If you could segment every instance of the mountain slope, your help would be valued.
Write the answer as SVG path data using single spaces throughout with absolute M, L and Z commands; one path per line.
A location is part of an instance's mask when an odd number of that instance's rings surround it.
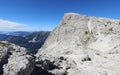
M 1 32 L 1 34 L 9 35 L 16 36 L 20 36 L 24 37 L 32 33 L 32 32 L 19 31 L 15 32 Z
M 50 32 L 46 31 L 41 31 L 39 32 L 34 32 L 29 35 L 25 37 L 28 42 L 28 46 L 27 44 L 26 48 L 31 50 L 35 53 L 37 52 L 39 48 L 41 48 L 48 36 L 49 36 Z M 34 50 L 35 51 L 33 51 L 33 50 Z
M 25 43 L 26 45 L 27 41 L 24 37 L 18 36 L 9 35 L 7 36 L 3 39 L 3 40 L 16 44 L 22 46 L 24 46 Z
M 41 48 L 41 47 L 44 43 L 48 36 L 49 36 L 50 32 L 45 31 L 42 31 L 38 32 L 34 32 L 28 35 L 23 37 L 23 35 L 19 36 L 15 35 L 14 37 L 13 33 L 11 36 L 11 34 L 7 35 L 3 34 L 0 35 L 0 40 L 5 41 L 9 41 L 7 42 L 13 43 L 22 47 L 26 47 L 25 48 L 33 53 L 36 53 L 39 48 Z M 17 32 L 12 32 L 15 33 L 19 33 Z
M 29 35 L 25 37 L 28 41 L 29 39 L 29 42 L 34 42 L 32 43 L 37 42 L 41 42 L 45 41 L 46 37 L 49 37 L 47 36 L 51 33 L 48 31 L 41 31 L 39 32 L 34 32 Z
M 3 34 L 0 34 L 0 40 L 2 40 L 8 35 Z
M 43 66 L 45 71 L 46 70 L 56 75 L 120 75 L 120 65 L 119 67 L 120 61 L 120 20 L 109 19 L 107 18 L 102 18 L 92 17 L 84 15 L 81 15 L 73 13 L 67 13 L 63 18 L 63 19 L 59 26 L 58 26 L 53 30 L 43 46 L 38 52 L 36 55 L 37 57 L 38 67 L 43 64 L 40 63 L 42 61 L 48 61 L 53 62 L 54 65 L 58 67 L 59 68 L 49 69 L 49 68 L 51 64 L 48 62 L 46 62 L 46 66 Z M 47 68 L 45 67 L 48 66 Z

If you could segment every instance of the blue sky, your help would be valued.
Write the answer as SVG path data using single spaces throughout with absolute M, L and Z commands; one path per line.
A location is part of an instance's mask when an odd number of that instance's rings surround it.
M 92 16 L 105 17 L 111 18 L 120 19 L 120 0 L 0 0 L 0 31 L 33 31 L 37 30 L 38 31 L 42 30 L 46 31 L 50 31 L 56 27 L 60 22 L 61 21 L 64 14 L 64 13 L 73 12 L 88 15 Z

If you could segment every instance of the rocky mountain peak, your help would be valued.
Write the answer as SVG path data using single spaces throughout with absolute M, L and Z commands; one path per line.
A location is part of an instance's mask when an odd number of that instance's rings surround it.
M 42 57 L 42 60 L 48 60 L 55 63 L 53 64 L 61 68 L 60 69 L 50 70 L 53 74 L 60 75 L 66 74 L 69 75 L 112 75 L 119 75 L 120 73 L 120 66 L 117 64 L 120 64 L 120 59 L 119 61 L 120 53 L 120 28 L 119 30 L 120 24 L 120 20 L 111 19 L 107 18 L 91 17 L 92 16 L 81 15 L 74 13 L 69 13 L 65 14 L 61 23 L 52 31 L 50 35 L 46 41 L 44 45 L 38 52 L 36 55 L 38 59 L 38 63 L 41 59 Z M 64 59 L 60 59 L 61 56 Z

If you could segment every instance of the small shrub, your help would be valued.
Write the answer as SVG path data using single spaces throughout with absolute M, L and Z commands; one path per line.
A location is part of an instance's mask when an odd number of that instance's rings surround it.
M 9 46 L 11 44 L 8 43 L 0 42 L 0 45 L 5 46 Z
M 107 27 L 107 25 L 104 26 Z
M 85 34 L 89 34 L 89 32 L 87 31 L 85 31 Z
M 72 54 L 70 53 L 72 52 L 69 51 L 65 52 L 65 54 Z
M 113 28 L 110 28 L 109 31 L 113 31 Z
M 100 53 L 95 53 L 96 55 L 100 55 Z

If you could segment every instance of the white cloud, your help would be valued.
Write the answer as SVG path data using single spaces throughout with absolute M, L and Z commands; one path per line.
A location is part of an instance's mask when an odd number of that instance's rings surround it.
M 21 24 L 19 23 L 13 22 L 6 20 L 0 19 L 0 31 L 29 31 L 33 30 L 33 29 L 29 27 L 29 26 L 25 24 Z

